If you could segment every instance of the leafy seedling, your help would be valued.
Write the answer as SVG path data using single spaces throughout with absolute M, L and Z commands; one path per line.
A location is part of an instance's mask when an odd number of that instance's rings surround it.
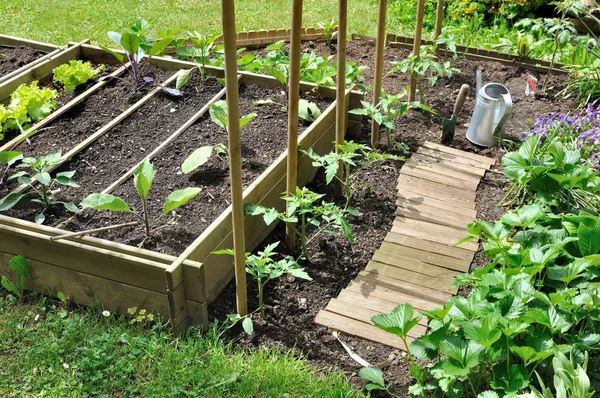
M 197 149 L 189 156 L 185 160 L 181 166 L 181 169 L 184 174 L 188 174 L 194 171 L 198 168 L 206 163 L 213 155 L 213 154 L 219 157 L 223 155 L 226 159 L 228 155 L 227 147 L 223 144 L 220 144 L 215 146 L 204 146 Z
M 227 130 L 228 128 L 228 113 L 227 102 L 224 100 L 220 100 L 210 105 L 209 112 L 211 120 L 218 126 Z M 239 121 L 239 128 L 241 129 L 254 119 L 258 115 L 255 113 L 250 113 L 241 117 Z
M 152 85 L 160 87 L 165 93 L 175 96 L 182 96 L 182 92 L 177 89 L 166 87 L 154 82 L 154 78 L 147 76 L 143 76 L 140 67 L 142 61 L 146 54 L 142 45 L 142 39 L 136 34 L 128 32 L 120 33 L 112 31 L 108 33 L 109 38 L 123 51 L 125 52 L 125 56 L 121 53 L 100 45 L 103 50 L 113 55 L 121 63 L 125 64 L 126 59 L 129 63 L 128 70 L 133 77 L 135 90 L 137 91 L 147 85 Z M 157 48 L 153 48 L 149 55 L 150 56 L 163 50 L 169 43 L 163 40 L 156 43 Z
M 24 296 L 24 291 L 25 283 L 30 280 L 30 266 L 28 262 L 25 257 L 20 255 L 14 257 L 10 260 L 9 264 L 11 268 L 16 275 L 16 282 L 12 282 L 8 280 L 5 276 L 2 276 L 1 281 L 1 286 L 14 295 L 20 300 L 22 300 Z
M 148 208 L 148 196 L 154 180 L 155 172 L 154 167 L 147 158 L 137 168 L 133 173 L 134 185 L 142 203 L 142 212 L 133 212 L 124 200 L 118 197 L 110 194 L 98 193 L 92 193 L 82 201 L 80 205 L 84 208 L 89 208 L 97 210 L 106 210 L 116 212 L 122 212 L 131 213 L 141 220 L 145 227 L 145 238 L 140 245 L 150 237 L 152 231 L 156 230 L 162 218 L 170 212 L 180 207 L 195 197 L 201 192 L 200 188 L 191 187 L 171 192 L 168 196 L 163 207 L 163 214 L 153 220 L 150 219 Z
M 35 217 L 35 222 L 39 224 L 43 223 L 45 219 L 45 213 L 52 206 L 58 204 L 62 204 L 67 211 L 74 212 L 79 212 L 78 208 L 74 203 L 60 201 L 56 199 L 56 194 L 62 190 L 57 185 L 72 187 L 80 187 L 72 177 L 76 171 L 67 171 L 58 173 L 53 177 L 46 170 L 61 163 L 61 151 L 60 151 L 36 158 L 29 157 L 23 159 L 17 168 L 24 168 L 29 169 L 17 172 L 10 176 L 7 180 L 17 179 L 18 182 L 29 186 L 31 191 L 25 194 L 19 193 L 10 193 L 0 204 L 0 211 L 5 211 L 15 206 L 24 197 L 29 194 L 37 195 L 30 201 L 42 205 L 44 210 Z
M 376 390 L 384 391 L 388 391 L 390 384 L 386 385 L 383 374 L 382 370 L 376 367 L 364 367 L 359 370 L 359 376 L 366 380 L 368 382 L 364 387 L 370 392 Z
M 67 64 L 61 65 L 53 70 L 53 81 L 56 83 L 61 83 L 64 87 L 65 92 L 73 92 L 77 86 L 84 84 L 106 70 L 105 65 L 100 65 L 98 68 L 94 69 L 90 62 L 84 62 L 80 60 L 72 60 Z
M 298 117 L 303 120 L 310 123 L 314 121 L 320 117 L 321 112 L 317 104 L 304 99 L 299 99 Z M 283 104 L 276 102 L 269 98 L 264 100 L 253 101 L 253 105 L 271 105 L 271 104 L 279 106 L 282 112 L 287 112 L 287 106 Z
M 284 275 L 290 275 L 302 279 L 311 281 L 312 279 L 304 270 L 300 265 L 289 256 L 282 255 L 283 258 L 277 261 L 273 259 L 276 255 L 275 249 L 280 242 L 276 242 L 265 247 L 264 251 L 259 251 L 257 254 L 245 253 L 246 265 L 246 272 L 252 276 L 257 283 L 258 290 L 259 308 L 261 319 L 264 319 L 264 286 L 271 280 L 276 279 Z M 215 254 L 225 254 L 234 255 L 233 250 L 227 249 L 213 252 Z
M 23 158 L 22 153 L 17 151 L 5 151 L 0 153 L 0 186 L 3 184 L 6 174 L 11 166 Z

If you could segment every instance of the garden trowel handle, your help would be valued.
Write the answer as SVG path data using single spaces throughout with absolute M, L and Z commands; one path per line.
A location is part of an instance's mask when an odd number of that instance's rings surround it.
M 460 89 L 454 106 L 453 115 L 457 116 L 459 115 L 462 109 L 468 95 L 470 88 L 471 87 L 467 84 L 463 84 Z

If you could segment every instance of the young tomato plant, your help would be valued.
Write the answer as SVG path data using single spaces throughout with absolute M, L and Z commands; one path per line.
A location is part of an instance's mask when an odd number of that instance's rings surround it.
M 313 161 L 312 165 L 318 167 L 323 167 L 325 170 L 326 184 L 331 183 L 335 177 L 342 185 L 346 201 L 345 208 L 349 206 L 354 190 L 352 178 L 363 169 L 374 162 L 386 160 L 394 160 L 401 161 L 405 159 L 404 157 L 389 154 L 373 152 L 370 147 L 350 141 L 344 141 L 344 143 L 336 145 L 339 151 L 333 151 L 325 155 L 321 156 L 314 152 L 311 148 L 307 151 L 301 149 L 300 151 L 310 157 Z M 340 179 L 337 174 L 340 164 L 344 169 L 343 179 Z M 353 166 L 355 170 L 353 174 L 352 171 Z
M 18 183 L 29 185 L 31 191 L 25 194 L 19 193 L 10 193 L 0 204 L 0 211 L 5 211 L 15 206 L 25 196 L 32 193 L 37 196 L 31 202 L 38 203 L 43 206 L 43 210 L 35 218 L 35 222 L 39 224 L 43 223 L 45 219 L 45 212 L 52 206 L 58 204 L 62 204 L 67 211 L 74 212 L 78 212 L 79 210 L 76 205 L 70 202 L 63 202 L 56 199 L 56 194 L 62 190 L 56 186 L 80 187 L 72 178 L 76 171 L 67 171 L 58 173 L 53 177 L 45 170 L 51 167 L 58 165 L 61 160 L 61 151 L 60 151 L 36 158 L 29 157 L 23 159 L 17 168 L 25 168 L 29 170 L 16 172 L 7 179 L 10 180 L 17 179 Z
M 275 209 L 246 203 L 245 209 L 246 213 L 252 215 L 262 215 L 265 222 L 268 226 L 277 219 L 287 223 L 299 224 L 295 229 L 296 234 L 300 238 L 303 258 L 308 258 L 307 248 L 309 243 L 322 234 L 325 233 L 336 236 L 336 230 L 341 232 L 352 246 L 353 244 L 353 234 L 346 215 L 362 216 L 358 210 L 350 208 L 343 209 L 331 202 L 317 202 L 325 196 L 311 191 L 307 187 L 301 188 L 297 187 L 295 193 L 282 198 L 287 202 L 287 213 L 279 212 Z M 308 228 L 312 226 L 317 229 L 311 233 Z
M 450 61 L 447 60 L 440 62 L 430 46 L 422 46 L 420 55 L 416 56 L 413 53 L 403 60 L 398 62 L 392 62 L 393 68 L 386 74 L 389 75 L 398 71 L 415 76 L 420 97 L 420 103 L 425 103 L 422 86 L 422 80 L 426 78 L 431 86 L 435 85 L 440 77 L 450 78 L 453 73 L 460 73 L 460 69 L 452 67 Z
M 158 228 L 158 225 L 162 218 L 170 212 L 180 207 L 195 197 L 201 192 L 200 188 L 191 187 L 171 192 L 168 196 L 163 207 L 163 214 L 151 221 L 148 209 L 148 200 L 149 192 L 152 186 L 155 174 L 154 167 L 147 158 L 137 168 L 133 173 L 134 185 L 142 203 L 142 207 L 141 211 L 134 212 L 130 208 L 122 199 L 110 194 L 96 193 L 92 193 L 82 201 L 80 205 L 84 208 L 89 208 L 97 210 L 106 210 L 116 212 L 122 212 L 131 213 L 141 220 L 144 225 L 145 234 L 145 238 L 143 242 L 150 237 L 151 233 Z
M 258 310 L 260 311 L 261 319 L 264 319 L 264 286 L 271 280 L 276 279 L 284 275 L 289 275 L 306 280 L 312 280 L 301 266 L 289 256 L 283 255 L 283 258 L 277 261 L 273 259 L 277 253 L 274 251 L 280 242 L 276 242 L 265 247 L 264 251 L 259 251 L 257 254 L 245 253 L 246 268 L 246 272 L 254 278 L 257 284 L 259 305 Z M 228 249 L 214 252 L 216 254 L 225 254 L 234 255 L 233 250 Z
M 209 63 L 210 57 L 216 50 L 215 41 L 222 35 L 218 34 L 210 36 L 204 36 L 195 31 L 193 33 L 188 31 L 188 39 L 195 45 L 191 47 L 183 47 L 177 50 L 177 55 L 182 58 L 192 58 L 195 62 L 199 64 L 196 68 L 189 69 L 185 71 L 178 76 L 176 87 L 178 89 L 182 87 L 189 80 L 189 76 L 192 71 L 197 68 L 201 74 L 201 81 L 204 88 L 206 78 L 205 73 L 206 64 Z
M 104 65 L 100 65 L 98 68 L 94 69 L 90 62 L 84 62 L 80 60 L 72 60 L 67 64 L 61 65 L 53 70 L 53 81 L 56 83 L 61 83 L 64 87 L 65 92 L 70 92 L 74 91 L 76 87 L 94 78 L 106 69 Z
M 210 105 L 209 112 L 211 120 L 218 126 L 227 130 L 228 126 L 228 112 L 227 103 L 225 100 L 221 100 Z M 258 115 L 255 113 L 250 113 L 245 115 L 240 118 L 239 124 L 240 130 L 244 127 Z

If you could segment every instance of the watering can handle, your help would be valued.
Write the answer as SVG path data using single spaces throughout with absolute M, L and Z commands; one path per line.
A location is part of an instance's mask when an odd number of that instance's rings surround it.
M 502 94 L 501 97 L 502 101 L 504 104 L 505 110 L 503 115 L 493 132 L 493 136 L 499 137 L 505 125 L 508 118 L 512 112 L 512 100 L 510 94 Z

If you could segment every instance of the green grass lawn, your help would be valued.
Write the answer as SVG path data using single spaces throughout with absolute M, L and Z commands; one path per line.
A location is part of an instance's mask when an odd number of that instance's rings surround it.
M 174 338 L 161 324 L 131 325 L 125 320 L 112 315 L 105 317 L 100 310 L 93 309 L 69 311 L 34 298 L 25 304 L 8 304 L 0 295 L 0 397 L 79 397 L 83 396 L 200 397 L 350 397 L 358 394 L 340 373 L 319 372 L 289 352 L 266 348 L 249 351 L 225 345 L 218 339 L 218 330 L 214 329 L 204 335 L 193 329 L 183 338 Z
M 69 41 L 78 41 L 88 38 L 95 43 L 110 44 L 105 33 L 111 30 L 119 30 L 123 26 L 131 26 L 138 16 L 149 21 L 156 32 L 162 32 L 170 29 L 179 32 L 194 30 L 204 34 L 221 32 L 221 2 L 217 0 L 152 0 L 138 1 L 90 0 L 58 0 L 50 1 L 28 0 L 0 0 L 0 33 L 58 44 L 64 44 Z M 288 28 L 290 24 L 291 12 L 291 0 L 237 0 L 236 5 L 237 31 L 248 30 Z M 377 0 L 350 0 L 348 4 L 349 18 L 348 32 L 373 35 L 376 31 L 377 9 Z M 304 0 L 303 5 L 304 13 L 303 26 L 315 26 L 320 22 L 337 19 L 337 0 Z

